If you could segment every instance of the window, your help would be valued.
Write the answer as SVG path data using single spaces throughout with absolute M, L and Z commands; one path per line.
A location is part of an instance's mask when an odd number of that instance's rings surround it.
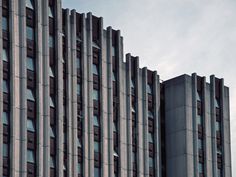
M 35 100 L 35 98 L 32 91 L 33 90 L 27 89 L 27 100 L 32 101 L 34 102 Z
M 149 144 L 150 143 L 154 143 L 154 139 L 153 134 L 149 132 L 148 135 Z
M 76 59 L 77 69 L 80 69 L 81 65 L 80 60 L 80 58 L 78 58 Z
M 34 151 L 33 153 L 33 151 L 28 149 L 27 152 L 27 162 L 30 163 L 35 163 Z
M 203 168 L 204 168 L 202 163 L 198 163 L 198 167 L 199 173 L 203 174 L 201 173 L 203 173 Z
M 54 101 L 52 97 L 50 97 L 50 107 L 55 108 L 55 106 Z
M 35 127 L 34 123 L 32 119 L 27 119 L 27 130 L 31 132 L 35 132 Z
M 118 153 L 114 150 L 114 154 L 113 152 L 114 157 L 119 157 Z
M 27 26 L 26 28 L 27 32 L 26 30 L 27 35 L 27 39 L 32 40 L 33 42 L 34 38 L 34 29 L 31 27 Z
M 82 174 L 82 169 L 81 165 L 82 167 L 81 163 L 78 163 L 77 167 L 78 173 L 78 174 Z
M 148 111 L 148 118 L 152 118 L 153 119 L 154 118 L 153 111 L 152 113 L 149 109 Z
M 54 18 L 54 11 L 52 6 L 49 6 L 49 10 L 48 8 L 49 12 L 49 17 Z
M 9 89 L 8 84 L 6 80 L 3 80 L 3 81 L 2 85 L 3 84 L 2 86 L 3 88 L 2 87 L 3 93 L 9 93 Z
M 94 152 L 99 153 L 100 152 L 100 148 L 99 145 L 100 147 L 99 142 L 95 141 L 94 141 Z
M 2 19 L 2 30 L 7 31 L 8 31 L 8 19 L 7 18 L 3 16 Z
M 131 108 L 133 114 L 134 113 L 136 112 L 135 109 L 134 105 L 133 104 Z
M 198 140 L 198 149 L 203 150 L 203 140 L 199 139 Z
M 132 163 L 135 163 L 136 161 L 136 156 L 135 152 L 132 151 Z
M 94 167 L 94 177 L 100 177 L 100 169 L 96 167 Z
M 32 71 L 36 70 L 34 68 L 34 62 L 33 58 L 29 57 L 27 57 L 27 69 Z
M 116 55 L 116 51 L 114 46 L 112 46 L 112 56 L 115 56 Z
M 81 88 L 80 84 L 77 83 L 77 95 L 81 95 Z
M 98 75 L 98 66 L 95 64 L 93 64 L 93 69 L 92 67 L 93 71 L 93 74 Z
M 197 101 L 200 101 L 201 103 L 201 97 L 199 92 L 197 92 Z
M 147 84 L 147 92 L 148 94 L 152 94 L 152 89 L 150 84 Z
M 154 166 L 154 158 L 153 157 L 149 157 L 149 167 L 153 168 Z
M 54 128 L 50 126 L 50 136 L 51 138 L 55 138 Z
M 112 81 L 115 82 L 116 81 L 116 77 L 114 72 L 112 72 Z
M 222 170 L 221 169 L 217 169 L 217 177 L 222 177 Z
M 201 115 L 197 115 L 197 124 L 199 125 L 203 125 L 203 119 Z
M 26 0 L 26 7 L 30 8 L 30 9 L 34 10 L 34 6 L 32 0 Z
M 6 62 L 8 62 L 8 54 L 7 50 L 3 48 L 2 53 L 2 60 Z
M 215 124 L 215 127 L 216 131 L 220 131 L 221 127 L 220 122 L 217 121 Z
M 77 137 L 77 146 L 81 148 L 82 147 L 80 138 Z
M 54 47 L 54 37 L 50 35 L 49 38 L 49 47 L 52 48 Z
M 8 113 L 7 112 L 3 112 L 2 115 L 2 120 L 4 125 L 8 125 L 9 123 L 8 117 Z
M 93 90 L 93 100 L 98 100 L 99 99 L 99 95 L 98 90 Z
M 135 85 L 133 80 L 131 80 L 131 84 L 130 82 L 131 86 L 131 88 L 134 89 Z
M 54 157 L 50 156 L 50 168 L 55 168 L 55 161 Z
M 218 99 L 215 99 L 215 106 L 216 108 L 220 108 L 220 104 Z
M 55 77 L 54 72 L 52 68 L 53 67 L 49 67 L 49 76 L 53 78 Z
M 117 126 L 115 122 L 113 122 L 113 131 L 116 132 L 117 132 Z
M 94 120 L 94 126 L 100 127 L 98 126 L 100 125 L 99 122 L 98 116 L 95 115 L 93 116 Z
M 4 158 L 8 157 L 8 144 L 3 143 L 3 157 L 6 157 Z

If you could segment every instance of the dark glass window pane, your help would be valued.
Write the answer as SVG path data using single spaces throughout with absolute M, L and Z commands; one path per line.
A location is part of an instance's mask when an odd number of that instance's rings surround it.
M 31 27 L 27 26 L 26 30 L 28 31 L 26 31 L 27 35 L 27 39 L 32 40 L 33 42 L 34 38 L 34 29 Z

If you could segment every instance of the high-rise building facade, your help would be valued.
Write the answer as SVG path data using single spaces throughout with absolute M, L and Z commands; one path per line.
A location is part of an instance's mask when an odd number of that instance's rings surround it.
M 160 82 L 159 75 L 154 71 L 139 67 L 139 58 L 127 54 L 124 60 L 123 47 L 123 39 L 120 32 L 109 27 L 104 30 L 102 18 L 95 17 L 91 13 L 85 14 L 78 13 L 74 10 L 62 9 L 60 0 L 0 0 L 0 21 L 1 25 L 0 36 L 0 137 L 0 176 L 9 177 L 145 177 L 231 177 L 230 127 L 229 112 L 229 89 L 224 86 L 224 81 L 213 76 L 210 83 L 206 83 L 205 77 L 184 75 L 164 82 Z

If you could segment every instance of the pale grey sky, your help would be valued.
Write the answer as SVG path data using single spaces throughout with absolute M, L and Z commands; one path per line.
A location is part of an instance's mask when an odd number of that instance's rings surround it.
M 111 26 L 115 29 L 120 29 L 121 33 L 124 38 L 125 53 L 131 53 L 140 57 L 140 63 L 141 67 L 146 66 L 151 69 L 157 70 L 163 80 L 165 80 L 180 75 L 184 73 L 189 74 L 196 72 L 200 75 L 204 75 L 208 77 L 212 74 L 225 79 L 225 85 L 230 86 L 231 112 L 231 131 L 233 170 L 233 176 L 236 176 L 236 78 L 236 0 L 140 0 L 62 0 L 64 8 L 76 9 L 80 13 L 92 12 L 95 16 L 102 16 L 104 19 L 104 27 Z

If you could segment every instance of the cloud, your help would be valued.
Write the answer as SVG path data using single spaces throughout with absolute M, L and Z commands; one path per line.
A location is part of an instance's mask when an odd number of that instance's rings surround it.
M 153 70 L 157 70 L 163 80 L 165 80 L 185 73 L 190 74 L 197 71 L 198 74 L 207 76 L 214 74 L 225 79 L 225 84 L 230 87 L 231 99 L 231 132 L 234 176 L 236 176 L 236 83 L 236 61 L 236 4 L 235 0 L 167 0 L 108 0 L 63 0 L 63 7 L 75 8 L 80 12 L 85 12 L 92 11 L 95 15 L 104 17 L 104 26 L 112 26 L 116 29 L 121 29 L 121 33 L 124 37 L 125 53 L 131 52 L 134 55 L 140 56 L 140 62 L 141 66 L 147 66 Z

